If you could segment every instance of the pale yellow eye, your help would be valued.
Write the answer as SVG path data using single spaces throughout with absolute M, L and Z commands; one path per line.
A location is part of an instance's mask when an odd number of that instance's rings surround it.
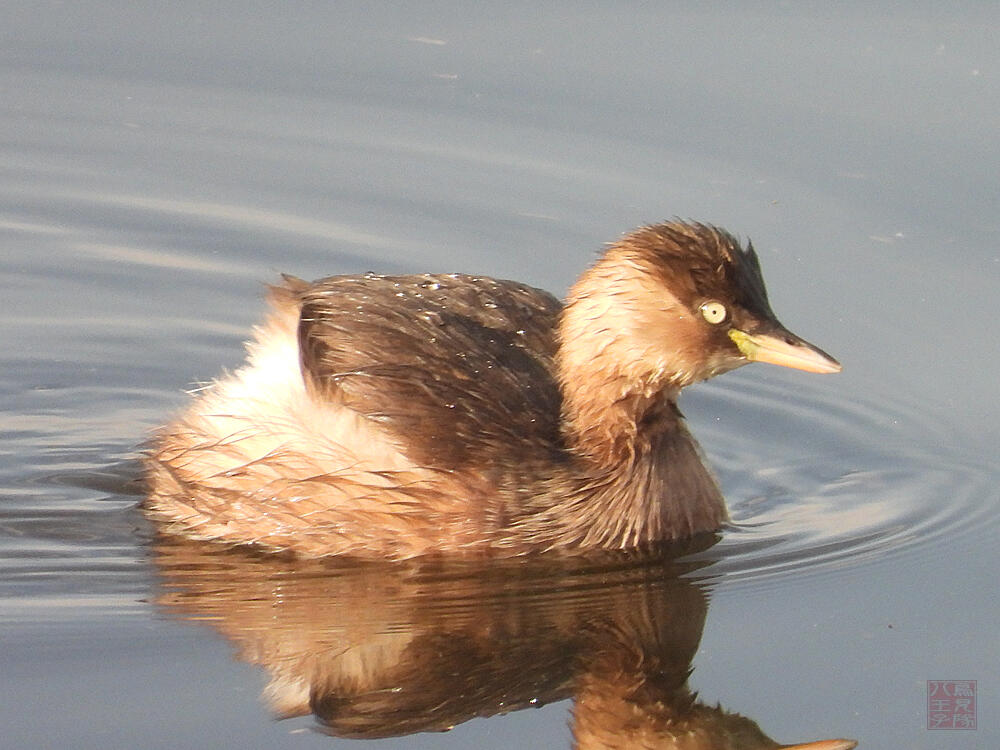
M 713 325 L 717 325 L 725 322 L 728 316 L 728 312 L 726 308 L 722 303 L 715 301 L 710 301 L 702 304 L 700 310 L 706 321 Z

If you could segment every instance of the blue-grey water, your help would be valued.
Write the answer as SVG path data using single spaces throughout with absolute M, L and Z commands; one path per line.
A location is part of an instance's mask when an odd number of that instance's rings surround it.
M 995 4 L 715 3 L 681 6 L 630 3 L 289 5 L 5 2 L 0 13 L 0 715 L 0 747 L 324 747 L 355 742 L 325 736 L 312 716 L 276 720 L 261 692 L 295 653 L 351 655 L 353 670 L 388 671 L 394 648 L 442 633 L 498 656 L 491 672 L 465 652 L 454 669 L 491 685 L 496 672 L 527 670 L 532 659 L 554 659 L 533 685 L 485 701 L 451 731 L 362 741 L 356 747 L 568 747 L 572 704 L 559 653 L 585 653 L 587 644 L 547 645 L 638 600 L 654 613 L 673 600 L 691 600 L 690 686 L 703 702 L 746 714 L 779 741 L 852 736 L 870 748 L 992 747 L 1000 743 L 998 599 L 998 365 L 1000 13 Z M 483 572 L 290 570 L 273 561 L 231 559 L 161 543 L 140 512 L 137 455 L 148 433 L 186 402 L 184 390 L 240 364 L 243 340 L 262 310 L 262 286 L 284 271 L 311 278 L 340 273 L 460 271 L 517 279 L 561 294 L 607 240 L 634 226 L 677 216 L 717 223 L 756 243 L 776 312 L 789 327 L 840 358 L 844 373 L 822 377 L 754 365 L 690 390 L 681 403 L 724 487 L 734 521 L 714 548 L 695 554 L 675 589 L 667 572 L 543 571 L 498 594 Z M 978 726 L 973 730 L 928 730 L 927 680 L 977 680 Z M 448 664 L 446 648 L 424 670 Z

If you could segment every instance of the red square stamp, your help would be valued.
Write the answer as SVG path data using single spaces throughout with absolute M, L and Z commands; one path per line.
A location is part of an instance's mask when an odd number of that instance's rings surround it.
M 927 680 L 927 729 L 977 729 L 976 705 L 977 680 Z

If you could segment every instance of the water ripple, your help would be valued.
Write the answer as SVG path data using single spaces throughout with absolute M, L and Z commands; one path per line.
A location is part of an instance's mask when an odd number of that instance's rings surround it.
M 844 569 L 905 554 L 934 555 L 941 546 L 987 544 L 997 525 L 997 480 L 995 467 L 971 457 L 955 438 L 956 430 L 946 421 L 898 399 L 887 399 L 874 392 L 847 401 L 815 384 L 796 382 L 791 398 L 783 377 L 750 376 L 738 382 L 724 380 L 706 386 L 697 400 L 698 412 L 713 411 L 726 415 L 695 429 L 720 477 L 731 512 L 731 522 L 717 545 L 701 556 L 716 561 L 706 572 L 724 582 L 751 582 Z

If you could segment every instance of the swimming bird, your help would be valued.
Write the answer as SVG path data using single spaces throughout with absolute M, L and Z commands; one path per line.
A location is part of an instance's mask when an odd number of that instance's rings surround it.
M 757 360 L 822 374 L 840 371 L 837 360 L 785 329 L 770 308 L 757 254 L 724 230 L 705 224 L 675 221 L 640 228 L 613 242 L 571 288 L 564 305 L 548 293 L 520 283 L 460 274 L 336 276 L 309 283 L 289 275 L 270 289 L 270 313 L 249 344 L 247 364 L 199 391 L 185 412 L 155 435 L 147 460 L 150 489 L 144 505 L 168 532 L 308 556 L 343 555 L 402 559 L 432 553 L 482 553 L 506 556 L 555 550 L 630 549 L 718 530 L 727 518 L 725 502 L 676 403 L 682 388 Z

